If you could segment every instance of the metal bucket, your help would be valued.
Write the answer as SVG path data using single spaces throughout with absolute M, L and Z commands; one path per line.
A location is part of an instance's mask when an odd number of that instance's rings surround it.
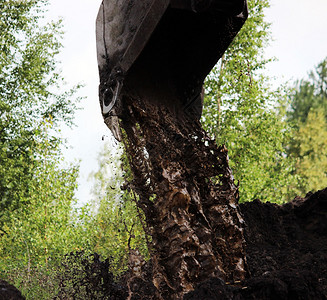
M 246 0 L 109 0 L 103 0 L 97 17 L 96 26 L 97 54 L 100 78 L 99 95 L 103 118 L 121 114 L 119 108 L 124 95 L 127 91 L 137 97 L 145 97 L 150 101 L 165 103 L 174 112 L 178 114 L 181 109 L 190 111 L 198 119 L 202 114 L 202 101 L 201 92 L 204 79 L 223 54 L 243 25 L 247 17 L 247 7 Z

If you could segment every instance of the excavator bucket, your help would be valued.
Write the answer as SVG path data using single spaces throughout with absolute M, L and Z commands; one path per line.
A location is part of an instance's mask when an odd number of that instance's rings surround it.
M 125 93 L 157 103 L 165 103 L 172 112 L 177 114 L 182 109 L 186 112 L 193 114 L 195 118 L 200 118 L 202 111 L 202 88 L 204 79 L 223 54 L 243 25 L 247 17 L 247 5 L 246 0 L 103 0 L 97 17 L 96 24 L 97 55 L 100 78 L 99 95 L 102 112 L 106 123 L 113 132 L 116 138 L 120 139 L 116 126 L 117 118 L 121 113 L 121 106 Z

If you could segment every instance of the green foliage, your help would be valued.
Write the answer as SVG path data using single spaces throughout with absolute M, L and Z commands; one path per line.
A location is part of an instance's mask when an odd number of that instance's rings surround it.
M 290 110 L 288 114 L 288 121 L 292 123 L 295 127 L 300 124 L 306 122 L 309 113 L 312 109 L 316 110 L 320 110 L 324 112 L 327 121 L 327 58 L 319 63 L 317 67 L 313 71 L 309 72 L 309 78 L 300 80 L 296 84 L 292 94 L 290 96 L 291 102 L 290 106 Z
M 117 275 L 127 268 L 129 252 L 132 249 L 137 249 L 146 258 L 148 259 L 147 238 L 142 225 L 143 219 L 143 215 L 138 209 L 136 205 L 136 197 L 129 189 L 121 190 L 125 179 L 130 175 L 127 167 L 124 163 L 125 160 L 121 148 L 119 152 L 114 155 L 106 143 L 99 155 L 99 170 L 92 175 L 95 181 L 93 192 L 94 197 L 93 201 L 94 205 L 94 223 L 96 233 L 94 237 L 94 251 L 100 254 L 104 257 L 111 257 L 111 264 L 112 272 Z M 122 164 L 124 164 L 124 168 L 122 168 Z
M 327 156 L 325 151 L 327 144 L 327 59 L 325 59 L 312 71 L 309 74 L 309 78 L 298 81 L 295 86 L 293 92 L 290 96 L 290 108 L 288 112 L 288 122 L 292 125 L 294 138 L 291 142 L 288 148 L 288 155 L 296 160 L 296 166 L 295 173 L 300 179 L 299 185 L 294 188 L 303 196 L 310 191 L 315 191 L 327 187 Z
M 89 248 L 88 237 L 85 227 L 80 226 L 86 221 L 87 214 L 79 214 L 72 208 L 75 202 L 74 195 L 77 183 L 78 166 L 62 167 L 63 161 L 60 149 L 64 144 L 60 134 L 60 127 L 64 124 L 71 126 L 78 101 L 74 95 L 77 87 L 63 92 L 64 81 L 57 69 L 56 57 L 61 47 L 62 26 L 61 21 L 46 24 L 43 19 L 46 0 L 9 0 L 0 2 L 1 17 L 0 22 L 0 190 L 0 267 L 1 277 L 10 281 L 20 288 L 28 299 L 50 299 L 55 295 L 58 284 L 56 279 L 59 261 L 64 254 L 83 248 Z
M 3 234 L 0 241 L 0 271 L 4 274 L 27 294 L 30 299 L 48 299 L 40 295 L 53 292 L 52 277 L 57 274 L 52 274 L 62 258 L 67 253 L 85 248 L 87 244 L 87 237 L 83 229 L 77 225 L 77 215 L 73 210 L 73 204 L 75 203 L 74 194 L 77 184 L 78 169 L 74 166 L 66 168 L 61 168 L 62 158 L 58 149 L 59 145 L 54 145 L 46 139 L 47 133 L 52 127 L 51 122 L 44 122 L 42 131 L 45 136 L 39 144 L 40 162 L 34 170 L 33 179 L 29 183 L 29 197 L 20 199 L 25 204 L 13 211 L 8 211 L 8 219 L 3 226 Z M 34 285 L 39 281 L 39 285 L 31 286 L 31 280 Z M 21 275 L 16 277 L 17 272 Z M 41 285 L 41 289 L 36 288 Z
M 298 153 L 297 157 L 296 172 L 301 179 L 301 183 L 297 190 L 303 195 L 310 191 L 315 191 L 327 187 L 327 155 L 325 151 L 327 148 L 327 124 L 323 110 L 316 110 L 312 109 L 309 112 L 305 123 L 301 124 L 299 130 L 295 133 L 294 144 Z
M 283 87 L 275 91 L 268 85 L 271 79 L 263 74 L 266 65 L 269 61 L 264 58 L 264 49 L 267 45 L 270 37 L 269 25 L 264 19 L 264 9 L 269 6 L 269 0 L 248 0 L 249 10 L 249 17 L 241 31 L 236 37 L 222 58 L 213 70 L 206 81 L 206 94 L 202 122 L 207 131 L 216 138 L 218 144 L 226 144 L 229 151 L 230 163 L 236 180 L 240 182 L 240 201 L 248 201 L 258 198 L 264 201 L 283 202 L 294 196 L 286 187 L 295 182 L 296 178 L 292 176 L 293 162 L 285 154 L 283 145 L 290 139 L 289 128 L 281 109 L 285 105 L 287 90 Z
M 60 22 L 41 25 L 45 5 L 48 1 L 27 1 L 9 0 L 0 2 L 1 19 L 0 25 L 0 144 L 0 229 L 6 218 L 5 211 L 18 208 L 22 203 L 21 198 L 27 199 L 30 192 L 29 187 L 30 183 L 33 179 L 33 173 L 38 163 L 38 145 L 41 140 L 40 129 L 44 120 L 51 119 L 53 124 L 52 131 L 47 134 L 52 137 L 52 143 L 58 143 L 58 136 L 59 126 L 62 122 L 71 125 L 76 107 L 76 99 L 72 99 L 75 89 L 59 93 L 55 93 L 65 83 L 56 69 L 57 62 L 55 58 L 61 47 L 62 26 Z

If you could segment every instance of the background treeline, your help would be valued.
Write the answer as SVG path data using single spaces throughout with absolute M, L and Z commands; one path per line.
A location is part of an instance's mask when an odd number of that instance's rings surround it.
M 0 24 L 0 221 L 0 276 L 16 285 L 28 299 L 53 299 L 62 290 L 68 291 L 74 284 L 73 280 L 64 280 L 68 269 L 83 273 L 83 266 L 66 258 L 71 253 L 77 253 L 86 261 L 93 252 L 110 259 L 110 270 L 117 276 L 127 269 L 129 251 L 136 248 L 147 259 L 147 238 L 142 227 L 142 216 L 135 204 L 135 196 L 125 183 L 131 175 L 123 149 L 111 149 L 106 143 L 99 154 L 99 169 L 91 176 L 94 181 L 93 198 L 87 206 L 79 207 L 75 194 L 77 186 L 78 165 L 65 164 L 61 150 L 66 144 L 59 130 L 64 126 L 71 126 L 80 99 L 76 96 L 79 86 L 63 90 L 64 81 L 59 72 L 56 57 L 61 48 L 62 26 L 61 21 L 46 24 L 43 18 L 47 1 L 37 0 L 22 1 L 10 0 L 0 2 L 1 19 Z M 306 78 L 274 89 L 273 80 L 266 75 L 265 68 L 269 62 L 264 55 L 264 50 L 271 38 L 268 24 L 264 17 L 264 11 L 269 5 L 269 0 L 249 0 L 250 16 L 244 27 L 205 82 L 206 92 L 202 122 L 206 130 L 220 144 L 226 144 L 229 151 L 230 163 L 240 190 L 240 201 L 250 201 L 256 198 L 282 204 L 297 195 L 303 196 L 308 192 L 327 187 L 327 59 L 323 60 Z

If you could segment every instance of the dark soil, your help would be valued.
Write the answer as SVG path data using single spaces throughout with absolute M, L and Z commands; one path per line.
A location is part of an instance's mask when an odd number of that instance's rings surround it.
M 199 284 L 195 290 L 185 295 L 184 300 L 256 300 L 312 300 L 327 299 L 327 189 L 308 195 L 305 199 L 297 198 L 291 202 L 282 206 L 269 203 L 263 203 L 258 200 L 240 205 L 247 225 L 246 231 L 247 251 L 247 261 L 250 274 L 244 282 L 225 282 L 217 278 L 212 278 Z M 154 287 L 151 280 L 151 263 L 144 266 L 144 277 L 132 277 L 127 274 L 122 278 L 120 284 L 113 282 L 113 275 L 103 275 L 104 269 L 108 270 L 107 261 L 102 263 L 98 259 L 96 263 L 97 267 L 103 270 L 99 274 L 107 279 L 98 281 L 106 285 L 100 298 L 90 295 L 91 299 L 113 299 L 117 300 L 134 299 L 156 299 Z M 0 281 L 0 299 L 23 299 L 18 290 L 2 281 Z M 103 263 L 103 268 L 98 267 Z
M 20 291 L 16 288 L 5 281 L 0 279 L 0 300 L 22 300 L 26 299 L 22 296 Z
M 263 203 L 258 200 L 240 206 L 246 222 L 247 260 L 250 273 L 250 277 L 242 283 L 224 283 L 217 279 L 212 279 L 199 285 L 196 290 L 186 295 L 183 299 L 199 299 L 203 300 L 226 299 L 244 300 L 249 299 L 304 300 L 327 299 L 327 188 L 314 194 L 307 195 L 306 199 L 296 198 L 291 202 L 282 206 L 269 203 Z

